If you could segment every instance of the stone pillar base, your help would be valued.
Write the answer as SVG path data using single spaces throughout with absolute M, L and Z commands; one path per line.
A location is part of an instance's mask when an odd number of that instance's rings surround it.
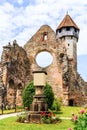
M 34 112 L 36 111 L 32 112 L 34 111 L 30 112 L 27 116 L 27 122 L 30 123 L 41 123 L 41 119 L 42 115 L 41 113 L 43 112 Z M 43 111 L 47 114 L 50 112 L 47 111 Z
M 31 114 L 29 114 L 28 119 L 29 117 L 29 122 L 34 123 L 41 123 L 41 114 L 37 114 L 33 113 Z

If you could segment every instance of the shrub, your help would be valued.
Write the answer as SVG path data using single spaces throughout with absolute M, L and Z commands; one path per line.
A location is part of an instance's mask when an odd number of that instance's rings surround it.
M 54 94 L 51 86 L 47 83 L 46 82 L 46 86 L 44 88 L 44 94 L 46 97 L 46 101 L 48 105 L 48 107 L 50 110 L 54 101 Z
M 30 84 L 26 86 L 24 90 L 22 95 L 23 103 L 24 107 L 28 107 L 29 110 L 30 108 L 30 104 L 31 104 L 33 100 L 33 96 L 35 95 L 35 89 L 32 81 Z
M 73 121 L 75 125 L 74 130 L 87 130 L 87 111 L 86 113 L 84 109 L 82 109 L 79 113 L 78 117 L 77 115 L 73 114 L 72 121 Z
M 6 110 L 10 110 L 12 108 L 8 105 L 6 105 Z
M 23 92 L 22 96 L 24 107 L 28 107 L 30 110 L 30 104 L 32 104 L 33 98 L 33 97 L 35 94 L 35 88 L 33 82 L 30 83 L 30 84 L 26 86 Z M 54 99 L 54 94 L 51 86 L 47 83 L 46 82 L 46 86 L 44 88 L 44 94 L 46 97 L 46 101 L 48 105 L 49 110 L 50 109 L 53 103 Z
M 27 115 L 27 113 L 22 113 L 18 115 L 17 116 L 17 120 L 15 121 L 22 123 L 24 123 L 26 119 Z
M 24 106 L 16 106 L 17 109 L 24 109 Z
M 57 112 L 61 110 L 61 106 L 62 102 L 61 99 L 59 99 L 55 98 L 53 104 L 51 108 L 51 110 L 53 110 L 57 111 Z
M 42 112 L 41 115 L 42 116 L 41 119 L 41 123 L 50 124 L 54 124 L 60 122 L 61 122 L 61 118 L 60 120 L 57 116 L 56 118 L 55 115 L 50 112 L 47 114 L 46 112 Z

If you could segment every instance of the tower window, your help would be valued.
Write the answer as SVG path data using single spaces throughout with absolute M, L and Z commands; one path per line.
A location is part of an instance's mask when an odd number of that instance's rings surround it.
M 47 39 L 47 33 L 44 33 L 43 36 L 43 40 L 46 41 Z
M 73 39 L 73 36 L 71 36 L 71 39 Z
M 78 30 L 74 29 L 75 32 L 78 32 L 76 31 Z
M 70 27 L 66 27 L 66 31 L 70 31 Z
M 59 29 L 59 33 L 61 33 L 61 29 Z

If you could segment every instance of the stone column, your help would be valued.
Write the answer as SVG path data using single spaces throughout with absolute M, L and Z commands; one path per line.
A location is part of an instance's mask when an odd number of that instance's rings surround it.
M 41 116 L 41 114 L 44 110 L 44 112 L 48 113 L 48 109 L 46 101 L 46 96 L 45 98 L 44 91 L 43 91 L 45 84 L 46 86 L 46 77 L 47 73 L 44 71 L 35 71 L 33 72 L 34 76 L 34 80 L 35 94 L 33 101 L 31 105 L 29 117 L 29 121 L 32 122 L 40 122 Z

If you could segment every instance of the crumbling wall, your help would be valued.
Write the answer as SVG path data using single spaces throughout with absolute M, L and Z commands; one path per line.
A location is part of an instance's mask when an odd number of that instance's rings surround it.
M 32 79 L 32 76 L 30 74 L 30 63 L 28 57 L 27 59 L 27 55 L 24 49 L 17 44 L 15 40 L 13 43 L 13 45 L 9 44 L 9 45 L 3 47 L 2 60 L 3 67 L 3 71 L 4 75 L 3 74 L 3 79 L 7 79 L 5 80 L 5 84 L 7 87 L 7 104 L 9 104 L 10 106 L 10 104 L 14 106 L 15 104 L 18 105 L 22 105 L 22 92 L 25 86 L 29 83 L 30 79 Z M 5 67 L 5 71 L 4 69 Z

